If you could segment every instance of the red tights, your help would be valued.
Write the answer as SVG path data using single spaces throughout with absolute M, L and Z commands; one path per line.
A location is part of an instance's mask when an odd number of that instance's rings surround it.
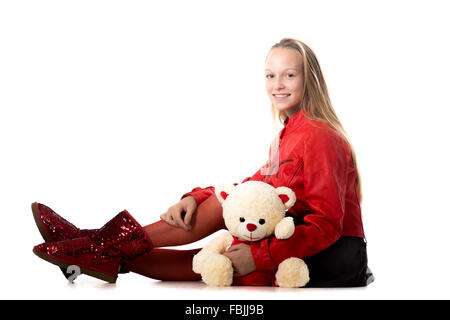
M 141 256 L 127 264 L 127 268 L 131 271 L 142 275 L 148 277 L 160 280 L 200 280 L 201 276 L 192 271 L 192 262 L 193 256 L 201 249 L 185 250 L 181 250 L 159 249 L 159 247 L 185 245 L 199 240 L 217 231 L 226 228 L 222 216 L 222 207 L 215 196 L 211 196 L 199 205 L 196 212 L 193 216 L 191 222 L 191 231 L 186 231 L 180 228 L 173 227 L 162 220 L 144 227 L 144 229 L 149 236 L 155 248 L 148 253 Z

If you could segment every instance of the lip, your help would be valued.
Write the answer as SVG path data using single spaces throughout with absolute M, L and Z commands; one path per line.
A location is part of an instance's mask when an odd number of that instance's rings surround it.
M 273 94 L 274 99 L 277 101 L 281 101 L 285 100 L 289 98 L 291 94 L 287 93 L 276 93 L 278 94 Z M 275 95 L 287 95 L 284 97 L 278 97 Z

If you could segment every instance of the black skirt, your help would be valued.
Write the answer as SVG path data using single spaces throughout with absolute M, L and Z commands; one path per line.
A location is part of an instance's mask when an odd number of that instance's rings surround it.
M 310 274 L 310 280 L 306 287 L 360 287 L 365 286 L 374 281 L 374 277 L 368 266 L 368 263 L 365 239 L 358 237 L 341 236 L 333 245 L 321 252 L 313 256 L 303 259 L 308 266 Z

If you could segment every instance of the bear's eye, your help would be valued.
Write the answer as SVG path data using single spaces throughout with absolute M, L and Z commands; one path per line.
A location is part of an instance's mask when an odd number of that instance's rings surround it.
M 240 216 L 240 220 L 239 218 L 240 222 L 245 222 L 245 218 L 241 217 Z
M 260 219 L 259 222 L 259 224 L 263 225 L 265 222 L 265 220 L 264 219 Z

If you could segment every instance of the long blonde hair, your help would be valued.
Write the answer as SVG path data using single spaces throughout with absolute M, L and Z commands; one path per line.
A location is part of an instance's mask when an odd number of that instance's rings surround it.
M 291 38 L 283 38 L 280 42 L 276 43 L 270 48 L 289 48 L 298 51 L 302 57 L 303 63 L 303 76 L 304 82 L 303 93 L 303 97 L 301 101 L 301 108 L 304 109 L 306 116 L 312 119 L 321 121 L 327 124 L 342 136 L 349 146 L 351 150 L 352 157 L 356 170 L 356 185 L 360 201 L 362 200 L 361 180 L 359 171 L 357 165 L 356 157 L 354 149 L 343 127 L 336 114 L 331 102 L 325 80 L 322 73 L 320 65 L 316 56 L 312 50 L 304 43 L 298 40 Z M 275 122 L 276 117 L 282 124 L 287 117 L 286 112 L 275 109 L 272 103 L 271 112 Z

